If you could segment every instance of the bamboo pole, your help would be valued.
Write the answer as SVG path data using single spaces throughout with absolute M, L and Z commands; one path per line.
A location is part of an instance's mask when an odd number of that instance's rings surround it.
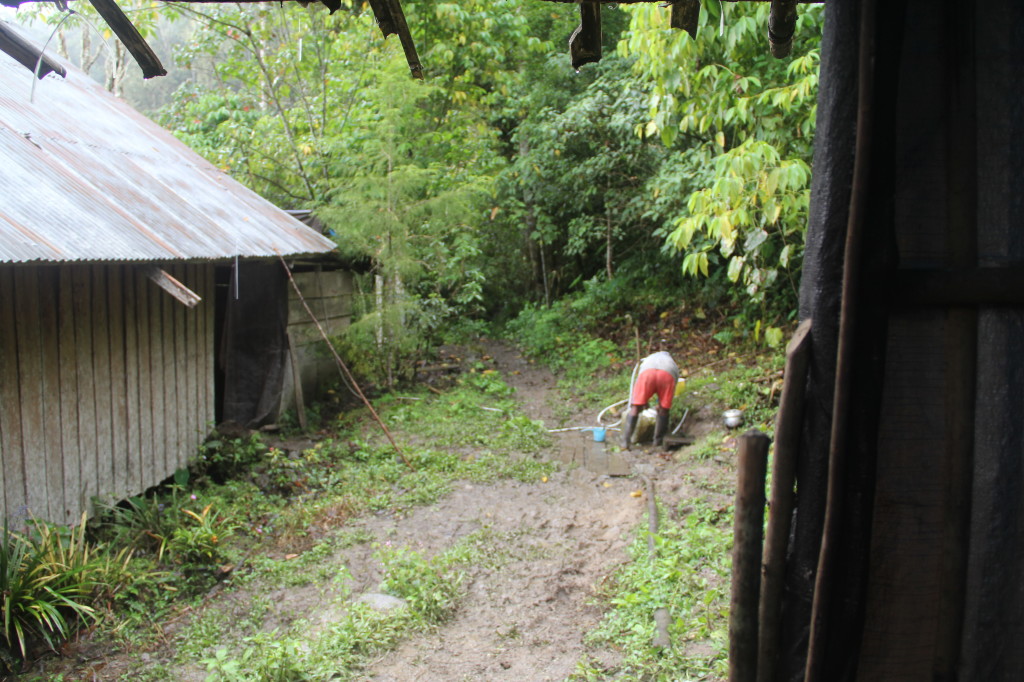
M 733 560 L 729 637 L 729 682 L 755 682 L 757 671 L 758 641 L 758 611 L 762 550 L 762 535 L 765 501 L 765 481 L 770 438 L 754 428 L 740 436 L 738 447 L 738 474 L 735 504 Z

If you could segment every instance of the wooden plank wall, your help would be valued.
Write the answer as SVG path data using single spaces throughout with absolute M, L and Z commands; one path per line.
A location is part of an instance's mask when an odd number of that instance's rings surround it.
M 60 523 L 76 523 L 83 512 L 90 512 L 93 498 L 110 502 L 145 491 L 185 465 L 212 426 L 214 415 L 213 374 L 213 265 L 167 265 L 165 269 L 204 299 L 196 308 L 189 310 L 151 283 L 134 264 L 98 265 L 0 265 L 0 504 L 12 525 L 32 516 Z
M 318 271 L 295 273 L 294 278 L 303 296 L 327 334 L 332 336 L 340 333 L 351 323 L 353 308 L 353 296 L 354 286 L 352 273 L 340 270 Z M 299 300 L 293 288 L 289 285 L 288 331 L 290 339 L 295 341 L 303 392 L 307 400 L 338 380 L 338 371 L 333 360 L 322 348 L 323 342 L 318 330 Z M 294 379 L 290 362 L 282 392 L 282 411 L 294 408 Z

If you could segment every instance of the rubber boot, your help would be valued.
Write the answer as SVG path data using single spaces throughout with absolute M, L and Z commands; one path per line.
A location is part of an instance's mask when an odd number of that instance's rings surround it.
M 627 415 L 625 418 L 622 435 L 622 448 L 625 450 L 630 450 L 630 442 L 638 420 L 638 415 Z
M 667 412 L 663 413 L 660 410 L 656 418 L 653 443 L 656 447 L 661 447 L 667 431 L 669 415 Z

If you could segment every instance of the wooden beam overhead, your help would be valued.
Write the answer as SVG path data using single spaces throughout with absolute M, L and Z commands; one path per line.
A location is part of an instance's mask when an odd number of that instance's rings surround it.
M 66 78 L 66 72 L 63 66 L 26 40 L 4 23 L 0 21 L 0 50 L 6 53 L 35 74 L 40 80 L 49 73 L 53 72 Z
M 120 8 L 113 0 L 89 0 L 93 6 L 133 57 L 141 68 L 145 79 L 166 75 L 167 71 L 162 65 L 159 59 L 137 29 Z

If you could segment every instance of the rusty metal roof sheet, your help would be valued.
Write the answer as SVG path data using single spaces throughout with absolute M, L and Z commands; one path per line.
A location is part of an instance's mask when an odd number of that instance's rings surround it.
M 80 70 L 69 66 L 66 80 L 52 74 L 37 82 L 30 100 L 33 74 L 0 52 L 0 262 L 58 261 L 195 260 L 321 253 L 333 250 L 335 244 L 230 178 L 155 123 L 111 95 Z

